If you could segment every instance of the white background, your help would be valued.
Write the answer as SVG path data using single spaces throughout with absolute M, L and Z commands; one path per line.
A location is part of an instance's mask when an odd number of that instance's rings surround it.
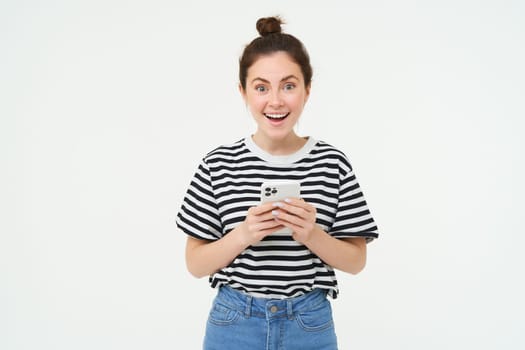
M 288 23 L 284 30 L 299 37 L 309 50 L 314 68 L 313 90 L 297 131 L 302 135 L 312 135 L 344 150 L 351 160 L 381 232 L 380 239 L 369 245 L 368 266 L 357 277 L 339 273 L 341 296 L 333 302 L 340 349 L 521 349 L 525 348 L 524 223 L 524 187 L 525 5 L 519 1 L 130 1 L 2 1 L 0 7 L 0 348 L 5 350 L 34 349 L 199 349 L 213 292 L 205 279 L 193 279 L 184 267 L 184 238 L 173 222 L 190 179 L 202 155 L 218 145 L 235 141 L 254 131 L 254 125 L 237 91 L 237 62 L 244 45 L 256 36 L 255 21 L 262 16 L 281 14 Z

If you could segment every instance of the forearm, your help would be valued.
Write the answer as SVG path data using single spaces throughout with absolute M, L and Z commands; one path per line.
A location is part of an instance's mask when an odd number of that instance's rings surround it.
M 271 212 L 274 207 L 272 203 L 266 203 L 258 206 L 249 208 L 247 215 L 244 221 L 223 237 L 216 241 L 206 241 L 193 238 L 188 238 L 186 250 L 186 261 L 188 270 L 196 277 L 202 277 L 210 275 L 229 264 L 243 251 L 248 247 L 260 241 L 268 235 L 283 227 L 275 221 Z
M 322 260 L 329 265 L 339 270 L 353 274 L 359 273 L 364 267 L 366 263 L 366 242 L 364 238 L 359 238 L 339 239 L 331 236 L 316 225 L 316 227 L 308 241 L 304 242 L 307 247 Z
M 189 237 L 187 242 L 186 251 L 186 264 L 189 272 L 194 276 L 198 278 L 208 276 L 231 263 L 246 247 L 237 237 L 234 229 L 228 234 L 216 241 L 209 242 Z

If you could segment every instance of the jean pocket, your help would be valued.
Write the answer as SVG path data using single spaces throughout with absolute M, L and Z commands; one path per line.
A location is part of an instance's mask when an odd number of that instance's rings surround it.
M 209 315 L 208 321 L 213 324 L 220 326 L 227 326 L 232 324 L 239 318 L 240 314 L 237 310 L 232 309 L 227 306 L 223 305 L 219 303 L 215 303 L 212 308 Z
M 332 311 L 330 303 L 327 299 L 320 304 L 316 307 L 310 310 L 298 313 L 296 317 L 297 322 L 303 330 L 311 332 L 322 331 L 333 327 L 333 322 Z

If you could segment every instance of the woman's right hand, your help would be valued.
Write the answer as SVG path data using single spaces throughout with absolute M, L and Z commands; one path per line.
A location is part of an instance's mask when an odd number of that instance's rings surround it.
M 245 249 L 249 246 L 255 244 L 270 234 L 284 227 L 275 220 L 272 212 L 275 208 L 272 203 L 266 203 L 249 209 L 244 221 L 226 235 L 219 239 L 214 241 L 207 241 L 189 236 L 187 240 L 186 253 L 186 258 L 188 269 L 195 277 L 201 277 L 208 276 L 227 266 Z
M 270 202 L 253 207 L 249 209 L 245 219 L 239 226 L 239 237 L 242 241 L 243 245 L 248 246 L 252 245 L 262 240 L 263 238 L 284 227 L 284 226 L 276 222 L 275 217 L 271 211 L 277 208 Z

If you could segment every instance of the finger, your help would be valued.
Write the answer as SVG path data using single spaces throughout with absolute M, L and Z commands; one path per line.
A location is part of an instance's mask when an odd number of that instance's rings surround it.
M 307 222 L 306 218 L 290 214 L 284 211 L 278 210 L 280 211 L 273 211 L 272 213 L 279 222 L 288 223 L 295 225 L 299 227 L 304 227 Z
M 276 208 L 277 207 L 281 209 L 286 212 L 305 218 L 311 213 L 314 211 L 310 210 L 309 210 L 303 206 L 296 206 L 288 204 L 281 202 L 279 202 L 274 204 Z
M 267 221 L 272 221 L 274 218 L 274 216 L 271 211 L 259 215 L 253 216 L 251 220 L 249 220 L 253 223 L 259 223 Z
M 296 225 L 292 223 L 276 218 L 275 221 L 281 225 L 282 227 L 286 227 L 290 229 L 294 232 L 301 230 L 304 227 Z
M 255 231 L 259 231 L 272 230 L 280 226 L 282 226 L 283 225 L 272 218 L 273 219 L 251 225 L 251 230 Z
M 249 210 L 249 214 L 256 215 L 260 215 L 271 211 L 274 207 L 272 202 L 268 202 L 254 207 L 251 207 Z
M 261 230 L 257 232 L 257 237 L 258 235 L 260 240 L 261 239 L 276 232 L 277 231 L 282 229 L 286 227 L 285 226 L 281 224 L 278 224 L 278 225 L 267 229 Z
M 285 205 L 302 208 L 308 212 L 312 212 L 315 208 L 310 204 L 303 199 L 301 198 L 286 198 L 282 203 Z

